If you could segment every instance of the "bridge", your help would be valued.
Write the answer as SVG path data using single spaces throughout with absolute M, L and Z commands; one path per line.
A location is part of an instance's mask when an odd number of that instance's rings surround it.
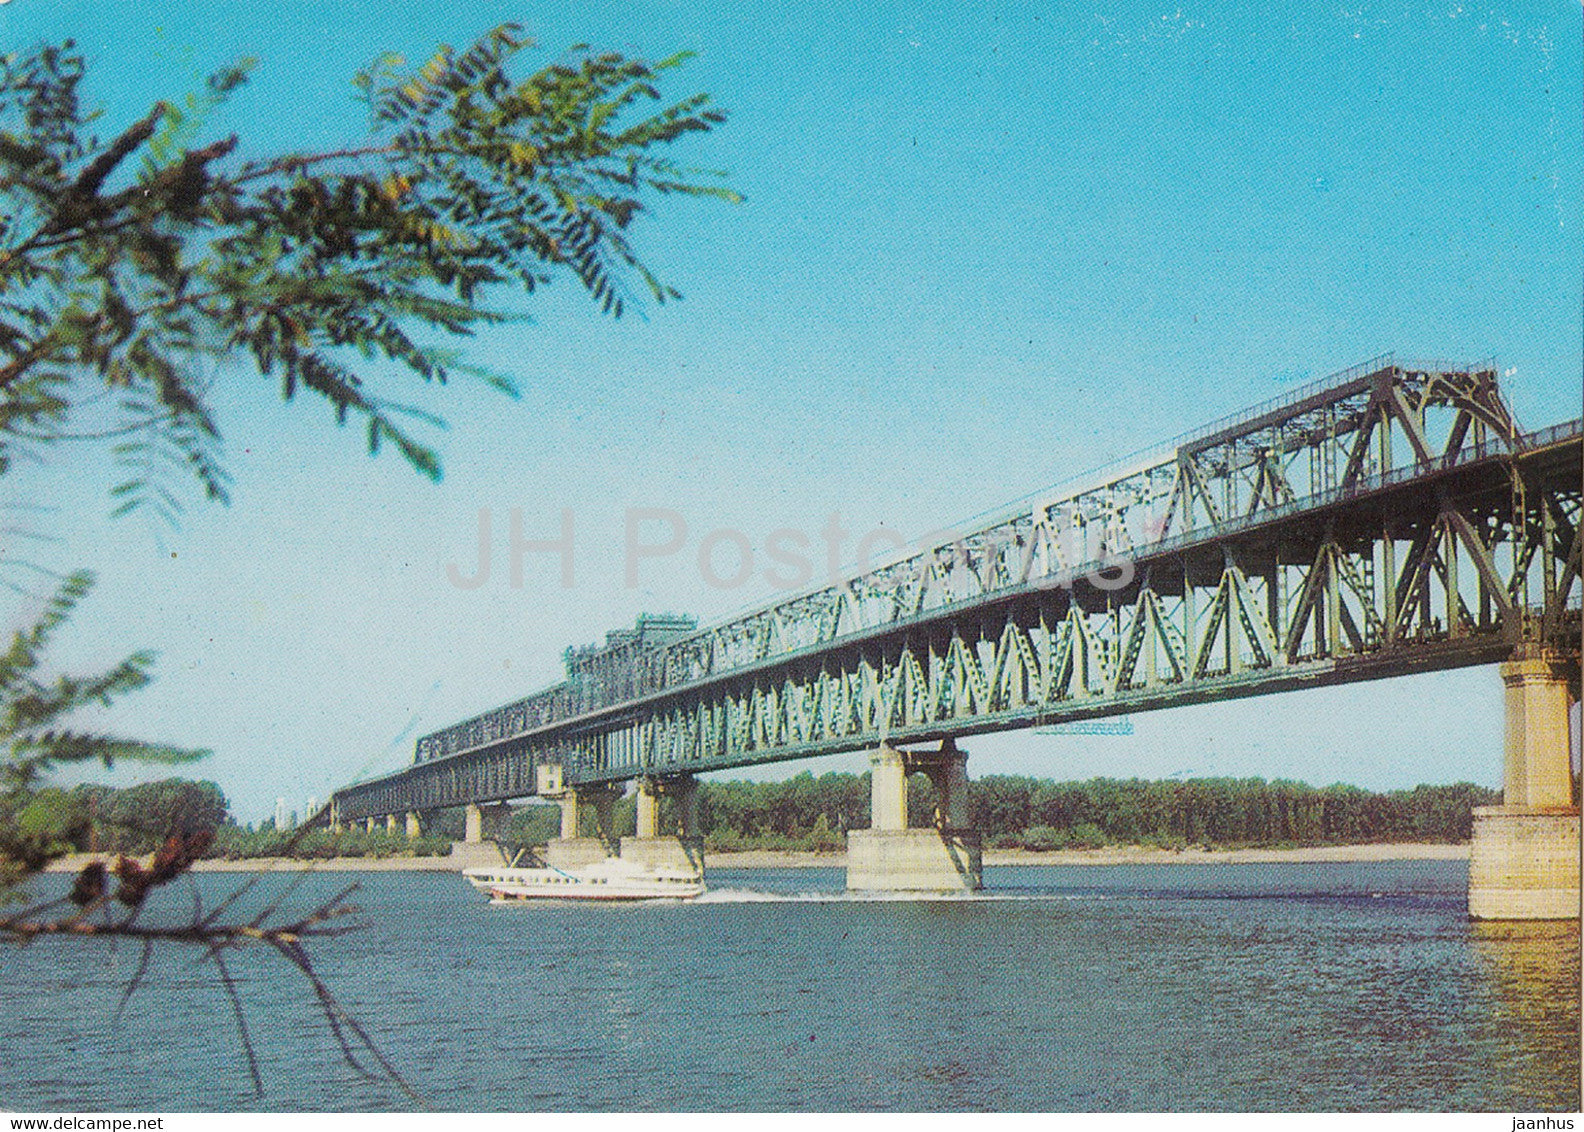
M 1567 709 L 1579 696 L 1581 473 L 1584 423 L 1577 419 L 1526 432 L 1508 410 L 1495 364 L 1400 360 L 1388 354 L 1183 435 L 1143 454 L 1050 490 L 962 531 L 710 627 L 676 617 L 646 617 L 597 646 L 567 650 L 567 681 L 418 739 L 410 767 L 336 792 L 329 820 L 418 824 L 424 812 L 468 806 L 470 840 L 480 838 L 486 807 L 539 794 L 561 799 L 564 835 L 549 851 L 567 865 L 618 849 L 609 824 L 611 799 L 638 782 L 638 832 L 621 854 L 703 864 L 691 784 L 700 772 L 854 751 L 872 752 L 872 829 L 849 834 L 849 885 L 890 888 L 978 887 L 980 853 L 969 819 L 963 738 L 984 732 L 1071 724 L 1202 702 L 1498 662 L 1508 689 L 1503 805 L 1477 812 L 1470 899 L 1474 916 L 1578 916 L 1578 816 L 1569 761 Z M 907 776 L 929 773 L 942 799 L 932 829 L 907 828 Z M 579 838 L 579 806 L 593 804 L 600 837 Z

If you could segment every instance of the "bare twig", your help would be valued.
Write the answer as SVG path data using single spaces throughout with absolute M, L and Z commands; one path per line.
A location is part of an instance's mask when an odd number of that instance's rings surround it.
M 87 937 L 136 940 L 142 947 L 139 964 L 123 992 L 114 1015 L 118 1024 L 129 1000 L 145 981 L 156 944 L 186 944 L 203 949 L 199 961 L 213 961 L 230 1004 L 255 1095 L 263 1096 L 262 1074 L 237 981 L 225 960 L 225 949 L 254 942 L 268 945 L 306 979 L 346 1063 L 365 1078 L 392 1082 L 414 1103 L 428 1108 L 424 1099 L 382 1053 L 370 1035 L 343 1006 L 315 970 L 303 942 L 308 938 L 341 936 L 361 926 L 336 922 L 361 911 L 347 900 L 359 886 L 352 882 L 305 914 L 284 923 L 268 923 L 307 874 L 306 869 L 283 893 L 249 921 L 219 924 L 215 919 L 257 883 L 256 875 L 206 913 L 196 895 L 191 921 L 170 926 L 137 923 L 148 893 L 186 871 L 192 860 L 172 839 L 147 868 L 122 856 L 109 870 L 101 860 L 86 866 L 72 895 L 34 905 L 0 919 L 0 938 L 24 944 L 46 936 Z M 77 905 L 69 915 L 45 915 L 68 901 Z M 119 878 L 122 886 L 113 894 L 103 885 L 107 875 Z M 109 914 L 116 901 L 130 905 L 119 919 Z M 379 1068 L 376 1073 L 363 1061 L 366 1055 Z
M 213 959 L 220 974 L 222 983 L 232 1006 L 238 1031 L 256 1096 L 263 1097 L 263 1088 L 256 1053 L 252 1043 L 241 1001 L 232 977 L 221 953 L 221 944 L 210 947 L 209 957 Z
M 260 871 L 254 873 L 247 881 L 237 887 L 210 912 L 209 916 L 199 921 L 200 926 L 207 926 L 211 924 L 232 905 L 255 886 L 267 873 Z M 283 847 L 283 854 L 288 857 L 310 830 L 310 825 L 304 824 L 296 830 Z
M 351 1030 L 368 1053 L 376 1060 L 387 1077 L 400 1088 L 415 1103 L 428 1107 L 427 1103 L 386 1059 L 366 1031 L 343 1007 L 313 970 L 306 954 L 299 943 L 272 942 L 277 950 L 297 967 L 309 981 L 319 998 L 327 1018 L 340 1037 L 337 1020 Z M 343 1050 L 347 1049 L 346 1042 L 342 1039 Z
M 125 1008 L 138 988 L 149 967 L 153 950 L 153 941 L 146 939 L 142 941 L 142 951 L 139 965 L 137 970 L 127 985 L 119 1002 L 114 1015 L 113 1023 L 118 1026 Z

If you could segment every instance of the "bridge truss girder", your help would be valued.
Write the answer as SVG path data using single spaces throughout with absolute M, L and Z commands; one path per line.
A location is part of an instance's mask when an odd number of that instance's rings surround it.
M 1494 367 L 1417 366 L 1377 360 L 1311 392 L 1200 431 L 1169 452 L 918 553 L 642 654 L 617 697 L 569 684 L 428 737 L 430 762 L 336 795 L 344 816 L 531 794 L 535 762 L 561 763 L 569 784 L 703 770 L 1122 713 L 1185 703 L 1501 660 L 1522 640 L 1577 650 L 1580 559 L 1580 423 L 1525 436 L 1512 421 L 1497 390 Z
M 1578 593 L 1578 492 L 1536 489 L 1528 495 L 1555 516 L 1539 548 L 1513 536 L 1508 494 L 1467 475 L 1468 483 L 1432 489 L 1435 508 L 1412 520 L 1398 517 L 1390 499 L 1335 509 L 1320 522 L 1209 540 L 1177 553 L 1142 560 L 1135 583 L 1123 588 L 1032 589 L 941 621 L 915 624 L 774 672 L 753 674 L 574 739 L 563 753 L 573 778 L 622 778 L 647 770 L 711 769 L 910 741 L 1074 720 L 1209 700 L 1497 661 L 1525 639 L 1576 640 L 1577 615 L 1566 616 L 1565 604 Z M 1529 591 L 1544 588 L 1550 603 L 1528 606 Z M 1549 564 L 1552 582 L 1539 587 L 1537 561 Z

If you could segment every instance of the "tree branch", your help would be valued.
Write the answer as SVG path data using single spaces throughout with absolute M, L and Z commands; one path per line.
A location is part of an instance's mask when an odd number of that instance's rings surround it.
M 357 924 L 338 925 L 332 922 L 361 911 L 346 900 L 359 886 L 354 882 L 304 916 L 273 927 L 262 923 L 279 904 L 273 904 L 248 923 L 213 925 L 214 912 L 205 917 L 198 909 L 190 922 L 172 926 L 139 925 L 135 922 L 143 904 L 141 888 L 130 911 L 119 919 L 89 919 L 112 906 L 113 899 L 126 899 L 125 890 L 113 898 L 103 885 L 107 872 L 104 862 L 94 862 L 83 870 L 73 894 L 0 919 L 0 937 L 24 943 L 48 936 L 88 937 L 135 940 L 143 946 L 138 968 L 116 1008 L 118 1017 L 147 974 L 153 947 L 160 943 L 192 944 L 205 950 L 202 959 L 214 961 L 230 1003 L 255 1093 L 263 1096 L 262 1081 L 237 982 L 225 964 L 224 949 L 241 944 L 264 943 L 305 977 L 346 1062 L 365 1077 L 376 1078 L 357 1056 L 352 1039 L 377 1063 L 384 1077 L 418 1105 L 429 1107 L 423 1098 L 382 1053 L 368 1032 L 351 1016 L 316 972 L 302 943 L 308 938 L 340 936 L 359 929 Z M 68 900 L 80 905 L 68 916 L 41 919 L 39 914 Z M 125 885 L 130 875 L 149 875 L 115 866 Z M 222 904 L 222 909 L 252 885 L 251 880 Z M 174 878 L 161 876 L 156 885 Z M 183 872 L 187 862 L 176 863 Z
M 153 135 L 161 118 L 167 113 L 168 107 L 164 101 L 158 101 L 148 115 L 124 131 L 108 149 L 85 168 L 71 188 L 71 192 L 76 195 L 90 198 L 96 195 L 105 180 L 122 161 Z

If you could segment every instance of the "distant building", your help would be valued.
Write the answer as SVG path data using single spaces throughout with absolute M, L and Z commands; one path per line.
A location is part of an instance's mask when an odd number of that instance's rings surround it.
M 287 828 L 287 823 L 288 813 L 285 797 L 278 797 L 275 805 L 274 822 L 276 830 L 283 830 Z

